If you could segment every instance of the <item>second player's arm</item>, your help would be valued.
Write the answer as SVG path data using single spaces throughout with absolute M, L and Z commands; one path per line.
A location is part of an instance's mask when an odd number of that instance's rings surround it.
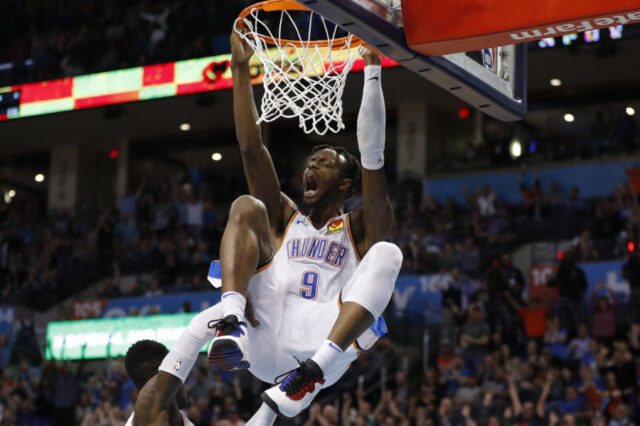
M 201 312 L 192 319 L 173 347 L 161 362 L 158 373 L 147 382 L 139 393 L 134 409 L 135 415 L 135 425 L 168 424 L 172 405 L 176 404 L 175 396 L 182 386 L 196 361 L 201 348 L 215 336 L 215 328 L 209 328 L 210 319 L 219 317 L 219 312 L 216 311 L 217 307 L 213 306 Z
M 375 242 L 386 240 L 391 230 L 393 213 L 390 201 L 388 197 L 386 177 L 382 165 L 384 158 L 386 114 L 381 84 L 379 67 L 381 62 L 379 57 L 370 51 L 364 54 L 366 68 L 371 66 L 372 73 L 365 68 L 365 78 L 362 101 L 358 117 L 358 142 L 362 160 L 362 186 L 363 206 L 354 212 L 354 226 L 357 238 L 359 251 L 363 256 Z
M 267 209 L 271 227 L 276 229 L 282 226 L 285 210 L 292 209 L 281 194 L 279 180 L 268 149 L 263 144 L 260 125 L 256 124 L 258 118 L 258 114 L 254 99 L 249 70 L 249 62 L 252 52 L 250 48 L 234 30 L 231 39 L 232 53 L 231 66 L 233 81 L 233 104 L 236 135 L 241 153 L 244 171 L 249 188 L 250 194 L 263 202 Z
M 159 371 L 156 375 L 147 382 L 138 395 L 134 408 L 136 425 L 149 425 L 161 423 L 169 424 L 169 415 L 171 406 L 175 404 L 175 397 L 182 385 L 182 381 L 176 377 L 163 371 Z

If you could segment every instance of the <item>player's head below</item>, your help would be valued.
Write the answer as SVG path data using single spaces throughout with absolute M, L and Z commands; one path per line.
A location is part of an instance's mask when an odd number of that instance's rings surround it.
M 139 391 L 144 387 L 146 383 L 158 373 L 158 369 L 162 361 L 169 351 L 164 345 L 152 340 L 140 340 L 132 345 L 127 352 L 125 358 L 125 368 L 128 374 L 134 383 L 135 387 Z M 179 407 L 183 407 L 186 400 L 186 396 L 184 388 L 176 395 L 176 401 Z
M 302 179 L 304 192 L 303 197 L 305 203 L 310 207 L 318 207 L 336 204 L 341 208 L 345 200 L 360 193 L 361 189 L 361 170 L 359 160 L 344 148 L 327 145 L 319 145 L 313 148 L 312 153 L 305 166 Z

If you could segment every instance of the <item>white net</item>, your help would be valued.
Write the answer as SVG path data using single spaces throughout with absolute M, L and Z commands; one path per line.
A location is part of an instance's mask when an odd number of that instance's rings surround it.
M 245 18 L 236 20 L 234 28 L 253 50 L 264 66 L 263 82 L 264 90 L 261 106 L 261 115 L 257 123 L 270 122 L 281 117 L 288 118 L 298 118 L 300 127 L 307 133 L 314 132 L 322 136 L 329 131 L 336 133 L 345 127 L 342 118 L 343 109 L 342 96 L 347 76 L 353 65 L 354 61 L 360 57 L 364 48 L 356 37 L 350 34 L 340 37 L 340 28 L 311 11 L 295 11 L 285 10 L 270 12 L 264 12 L 255 8 Z

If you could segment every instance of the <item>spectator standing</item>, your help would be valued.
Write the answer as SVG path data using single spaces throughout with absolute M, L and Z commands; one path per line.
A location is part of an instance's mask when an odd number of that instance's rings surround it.
M 454 268 L 450 273 L 450 278 L 447 284 L 447 288 L 442 292 L 441 311 L 441 322 L 443 335 L 450 339 L 457 340 L 459 329 L 463 316 L 463 298 L 461 288 L 461 282 L 460 271 Z
M 525 333 L 528 339 L 531 339 L 541 343 L 547 331 L 547 326 L 549 309 L 543 304 L 541 299 L 537 298 L 532 298 L 528 304 L 524 307 L 520 305 L 510 293 L 506 292 L 505 294 L 506 298 L 516 311 L 518 316 L 522 319 L 524 325 Z
M 612 290 L 607 288 L 605 282 L 598 282 L 595 289 L 592 293 L 589 299 L 589 304 L 593 317 L 593 337 L 610 347 L 616 331 L 616 316 L 618 301 L 616 294 Z
M 484 363 L 484 358 L 488 351 L 490 331 L 490 327 L 484 320 L 484 310 L 481 304 L 474 304 L 469 306 L 469 319 L 466 325 L 464 326 L 460 340 L 460 345 L 464 350 L 464 356 L 466 365 L 476 373 L 480 372 Z
M 556 275 L 549 280 L 548 286 L 557 288 L 559 295 L 555 310 L 557 314 L 561 315 L 568 330 L 571 335 L 575 335 L 578 324 L 583 323 L 585 319 L 585 306 L 584 299 L 587 288 L 587 282 L 585 273 L 576 263 L 572 252 L 567 252 L 563 257 L 557 271 Z
M 192 236 L 197 237 L 200 235 L 203 224 L 203 204 L 201 200 L 196 199 L 193 195 L 189 197 L 189 201 L 186 206 L 187 214 L 187 223 L 190 232 Z

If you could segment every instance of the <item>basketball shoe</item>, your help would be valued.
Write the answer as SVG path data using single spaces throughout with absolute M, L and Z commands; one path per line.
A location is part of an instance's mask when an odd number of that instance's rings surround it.
M 261 398 L 270 408 L 282 417 L 293 418 L 310 405 L 317 394 L 323 387 L 325 382 L 323 373 L 319 366 L 312 359 L 308 359 L 302 363 L 299 362 L 299 367 L 280 376 L 275 381 L 277 385 L 262 393 Z
M 229 315 L 222 319 L 209 321 L 208 328 L 217 328 L 217 334 L 209 346 L 208 353 L 209 363 L 226 371 L 249 368 L 250 364 L 248 360 L 248 330 L 246 322 L 240 320 L 234 315 Z

